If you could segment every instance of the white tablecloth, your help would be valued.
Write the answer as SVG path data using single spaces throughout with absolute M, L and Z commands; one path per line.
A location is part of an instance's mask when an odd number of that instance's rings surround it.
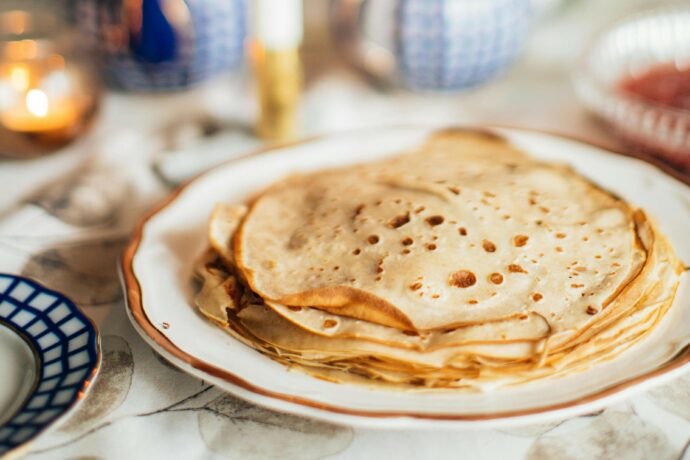
M 29 459 L 96 458 L 100 459 L 177 458 L 240 459 L 385 458 L 406 459 L 479 458 L 577 459 L 608 458 L 672 459 L 684 457 L 690 437 L 690 376 L 598 413 L 550 424 L 502 430 L 442 431 L 376 431 L 331 425 L 269 411 L 244 402 L 179 371 L 158 357 L 139 337 L 126 318 L 115 268 L 116 259 L 135 221 L 147 207 L 170 192 L 170 185 L 202 168 L 260 144 L 247 130 L 257 112 L 246 73 L 229 77 L 184 94 L 154 96 L 109 94 L 93 132 L 76 144 L 51 157 L 27 162 L 2 162 L 0 180 L 5 193 L 0 195 L 0 270 L 28 274 L 69 295 L 100 324 L 105 360 L 96 384 L 81 406 L 69 418 L 31 444 Z M 305 47 L 308 69 L 308 86 L 301 109 L 304 135 L 389 124 L 414 123 L 496 123 L 552 130 L 613 145 L 615 141 L 581 109 L 569 81 L 569 70 L 591 34 L 612 18 L 647 1 L 574 1 L 555 17 L 543 19 L 522 59 L 510 72 L 483 88 L 461 95 L 421 95 L 399 91 L 377 92 L 324 50 L 323 27 L 318 26 L 325 2 L 309 2 L 307 10 L 311 36 Z M 188 121 L 210 113 L 235 127 L 215 141 L 173 154 L 164 153 L 172 141 L 165 126 L 187 126 L 176 133 L 191 131 Z

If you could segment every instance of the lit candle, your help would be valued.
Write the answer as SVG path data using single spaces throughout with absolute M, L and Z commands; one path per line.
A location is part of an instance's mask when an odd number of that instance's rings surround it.
M 30 132 L 53 131 L 67 128 L 78 120 L 80 111 L 75 101 L 66 99 L 50 101 L 45 92 L 39 89 L 32 89 L 27 91 L 22 104 L 3 113 L 0 119 L 5 128 L 14 131 L 26 133 Z
M 52 20 L 49 15 L 43 15 L 39 12 L 11 11 L 0 14 L 0 24 L 10 23 L 22 26 L 15 29 L 0 29 L 0 155 L 15 157 L 35 156 L 51 152 L 68 143 L 84 131 L 95 111 L 99 89 L 92 79 L 91 69 L 75 43 L 66 33 L 50 27 Z
M 299 49 L 303 35 L 302 0 L 257 0 L 254 4 L 253 16 L 254 38 L 252 44 L 252 53 L 257 75 L 260 107 L 260 117 L 257 127 L 258 134 L 263 138 L 281 141 L 288 140 L 296 135 L 296 111 L 302 87 L 302 70 Z

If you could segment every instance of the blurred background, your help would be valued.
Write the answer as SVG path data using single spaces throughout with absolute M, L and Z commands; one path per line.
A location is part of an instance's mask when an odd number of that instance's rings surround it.
M 688 148 L 687 107 L 675 107 L 675 113 L 650 113 L 650 106 L 635 107 L 645 87 L 625 87 L 625 81 L 671 62 L 679 72 L 667 77 L 665 91 L 687 91 L 690 19 L 690 9 L 684 4 L 642 0 L 352 0 L 21 0 L 1 1 L 0 152 L 5 170 L 16 164 L 6 158 L 83 157 L 86 151 L 126 149 L 146 159 L 163 182 L 173 184 L 226 158 L 269 142 L 280 142 L 323 133 L 393 124 L 501 124 L 557 131 L 620 148 L 624 139 L 626 148 L 659 155 L 681 167 Z M 48 161 L 69 168 L 70 159 Z M 658 120 L 671 117 L 661 129 Z M 26 181 L 30 187 L 41 179 Z

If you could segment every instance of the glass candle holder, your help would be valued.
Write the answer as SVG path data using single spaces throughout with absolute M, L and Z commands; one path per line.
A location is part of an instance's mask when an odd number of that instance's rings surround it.
M 50 153 L 70 143 L 87 129 L 96 111 L 100 94 L 100 89 L 88 60 L 88 54 L 78 46 L 76 39 L 56 16 L 48 11 L 16 10 L 0 10 L 0 156 L 18 158 L 33 157 Z

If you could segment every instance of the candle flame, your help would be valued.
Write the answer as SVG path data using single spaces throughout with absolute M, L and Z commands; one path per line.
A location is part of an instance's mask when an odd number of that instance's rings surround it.
M 22 65 L 17 65 L 11 69 L 10 74 L 10 79 L 12 86 L 16 89 L 20 91 L 25 91 L 29 86 L 29 82 L 30 78 L 28 69 Z
M 43 118 L 47 115 L 48 111 L 48 100 L 47 96 L 43 91 L 36 89 L 32 89 L 27 93 L 26 98 L 26 104 L 28 111 L 37 117 Z

